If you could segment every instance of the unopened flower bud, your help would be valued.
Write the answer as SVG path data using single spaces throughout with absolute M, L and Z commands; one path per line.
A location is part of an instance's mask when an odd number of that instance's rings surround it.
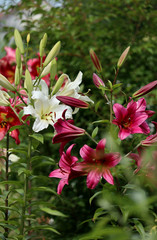
M 1 74 L 0 75 L 0 86 L 1 86 L 11 91 L 15 91 L 16 90 L 14 86 Z
M 43 40 L 42 38 L 40 42 L 39 49 L 40 56 L 41 58 L 44 54 L 43 41 Z
M 45 48 L 47 43 L 47 33 L 45 33 L 43 37 L 43 41 L 42 42 L 43 48 Z
M 50 73 L 51 79 L 54 79 L 57 73 L 57 62 L 55 58 L 51 61 L 51 64 Z
M 15 76 L 15 86 L 17 86 L 20 82 L 20 68 L 19 70 L 17 66 L 16 65 Z
M 97 71 L 100 72 L 102 71 L 102 67 L 100 61 L 97 56 L 93 50 L 94 49 L 90 49 L 90 56 L 93 63 Z
M 53 89 L 52 95 L 56 94 L 58 92 L 62 85 L 64 81 L 67 77 L 67 75 L 66 74 L 62 74 L 57 81 Z
M 15 28 L 14 35 L 16 45 L 20 50 L 21 54 L 24 54 L 24 49 L 23 45 L 22 38 L 18 30 L 16 29 Z
M 48 54 L 43 64 L 43 67 L 46 67 L 49 63 L 51 61 L 57 56 L 60 50 L 61 46 L 61 42 L 59 40 L 53 47 L 49 53 Z
M 133 94 L 133 96 L 132 94 L 133 98 L 141 97 L 141 96 L 145 95 L 154 89 L 157 85 L 157 80 L 154 81 L 144 86 Z
M 51 62 L 42 70 L 41 74 L 41 78 L 42 78 L 48 74 L 50 73 L 51 66 Z
M 21 67 L 21 53 L 19 48 L 17 46 L 16 51 L 16 63 L 19 70 Z
M 25 79 L 24 86 L 27 90 L 30 97 L 31 95 L 31 93 L 33 89 L 33 85 L 31 76 L 29 71 L 26 69 L 25 74 Z
M 27 40 L 27 45 L 30 41 L 30 33 L 28 33 L 27 35 L 26 42 Z
M 7 99 L 11 98 L 10 97 L 5 91 L 1 91 L 0 89 L 0 106 L 9 106 L 10 104 L 10 103 Z
M 130 49 L 130 45 L 129 47 L 127 47 L 121 55 L 118 61 L 117 66 L 118 69 L 121 67 L 125 60 L 127 56 Z
M 104 82 L 102 80 L 97 74 L 93 73 L 93 81 L 96 87 L 99 88 L 101 86 L 105 86 Z
M 63 103 L 69 106 L 79 108 L 87 109 L 89 106 L 90 105 L 86 102 L 72 97 L 66 96 L 57 96 L 56 98 Z

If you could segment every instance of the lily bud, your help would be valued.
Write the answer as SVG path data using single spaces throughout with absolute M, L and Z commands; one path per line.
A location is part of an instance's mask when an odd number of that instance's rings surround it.
M 43 40 L 42 38 L 40 42 L 39 49 L 40 56 L 41 58 L 44 54 L 43 41 Z
M 59 40 L 53 47 L 49 53 L 48 54 L 43 64 L 43 67 L 46 67 L 49 63 L 51 61 L 57 56 L 60 50 L 61 46 L 61 42 Z
M 102 67 L 100 61 L 95 53 L 91 48 L 90 50 L 90 56 L 93 63 L 97 71 L 100 72 L 102 71 Z
M 54 79 L 57 73 L 57 62 L 55 58 L 51 61 L 51 64 L 50 73 L 51 79 Z
M 118 69 L 121 67 L 125 60 L 127 56 L 130 49 L 130 45 L 129 47 L 127 47 L 121 55 L 118 61 L 117 66 Z
M 53 89 L 52 94 L 53 95 L 57 93 L 61 87 L 64 81 L 67 77 L 67 75 L 66 74 L 62 74 L 57 81 Z
M 10 104 L 10 103 L 7 99 L 11 98 L 10 97 L 5 91 L 1 91 L 0 89 L 0 106 L 9 106 Z
M 105 86 L 104 82 L 102 80 L 97 74 L 93 73 L 93 81 L 96 87 L 99 88 L 101 86 Z
M 72 97 L 66 96 L 57 96 L 56 98 L 63 103 L 69 106 L 74 107 L 86 109 L 90 106 L 89 105 L 88 103 L 78 99 Z
M 27 39 L 26 37 L 27 45 L 30 41 L 30 34 L 31 33 L 27 34 Z
M 1 74 L 0 75 L 0 86 L 1 86 L 11 91 L 15 91 L 16 90 L 14 86 Z
M 17 66 L 16 65 L 15 76 L 15 86 L 17 86 L 20 82 L 20 68 L 19 70 Z
M 43 41 L 42 42 L 43 48 L 45 48 L 47 43 L 47 33 L 45 33 L 43 37 Z
M 30 97 L 31 95 L 31 93 L 33 89 L 33 85 L 31 76 L 29 71 L 26 69 L 25 74 L 25 79 L 24 86 L 27 90 Z
M 17 46 L 16 51 L 16 63 L 19 70 L 21 67 L 21 53 L 19 48 Z
M 132 95 L 134 99 L 135 98 L 140 97 L 148 93 L 154 89 L 157 85 L 157 80 L 154 81 L 144 86 L 140 89 L 137 91 Z
M 48 74 L 50 73 L 51 65 L 52 62 L 50 62 L 43 70 L 41 73 L 41 78 L 42 78 Z
M 16 29 L 15 28 L 14 35 L 16 45 L 20 50 L 21 54 L 24 54 L 24 49 L 23 45 L 22 38 L 18 30 Z

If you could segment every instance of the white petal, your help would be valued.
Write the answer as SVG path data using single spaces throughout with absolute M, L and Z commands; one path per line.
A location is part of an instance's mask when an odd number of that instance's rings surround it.
M 48 127 L 48 122 L 46 120 L 37 118 L 36 119 L 33 125 L 33 131 L 38 132 Z
M 24 113 L 25 115 L 29 114 L 35 117 L 37 116 L 35 109 L 34 110 L 33 106 L 29 105 L 26 107 L 24 107 Z

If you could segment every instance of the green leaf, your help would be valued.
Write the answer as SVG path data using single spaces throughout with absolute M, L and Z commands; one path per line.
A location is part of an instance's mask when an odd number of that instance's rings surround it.
M 50 192 L 58 196 L 58 195 L 55 191 L 48 187 L 34 187 L 30 189 L 32 190 L 30 191 L 37 191 Z
M 110 123 L 110 121 L 108 120 L 97 120 L 99 121 L 95 121 L 91 123 L 93 124 L 97 123 L 95 124 L 100 123 Z
M 92 138 L 95 138 L 98 132 L 98 127 L 97 127 L 93 130 L 92 134 Z
M 117 89 L 118 88 L 122 85 L 122 83 L 118 83 L 118 84 L 113 85 L 113 90 Z
M 28 135 L 31 137 L 37 140 L 42 143 L 44 143 L 44 139 L 42 134 L 38 134 L 34 133 L 33 135 Z
M 37 229 L 41 230 L 39 229 L 51 231 L 55 233 L 60 235 L 60 233 L 55 229 L 49 226 L 45 225 L 38 225 L 40 226 L 36 225 L 38 226 L 30 226 L 32 227 L 27 229 L 35 230 L 39 230 Z
M 45 207 L 47 208 L 41 207 L 40 209 L 45 212 L 51 215 L 63 217 L 68 217 L 66 215 L 57 210 L 53 210 L 49 208 Z
M 18 126 L 14 126 L 10 128 L 8 132 L 10 133 L 11 132 L 16 129 L 20 129 L 24 127 L 23 125 L 16 125 Z
M 101 191 L 97 192 L 89 199 L 90 206 L 92 202 L 95 197 L 102 193 Z

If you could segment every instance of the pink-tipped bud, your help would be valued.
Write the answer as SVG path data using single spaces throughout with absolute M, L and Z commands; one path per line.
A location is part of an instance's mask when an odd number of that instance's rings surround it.
M 121 55 L 118 61 L 117 66 L 118 69 L 121 67 L 125 60 L 127 56 L 130 49 L 130 45 L 129 47 L 127 47 Z
M 96 87 L 99 88 L 101 86 L 105 86 L 104 82 L 102 80 L 97 74 L 93 73 L 93 81 Z
M 97 56 L 93 50 L 94 49 L 90 49 L 90 56 L 93 63 L 97 71 L 100 72 L 102 71 L 102 67 L 100 61 Z
M 78 99 L 72 97 L 66 96 L 57 96 L 56 98 L 60 101 L 66 105 L 73 107 L 82 108 L 86 109 L 87 107 L 88 109 L 89 105 L 88 103 Z
M 154 89 L 157 85 L 157 80 L 154 81 L 146 85 L 137 91 L 132 95 L 134 98 L 140 97 L 148 93 Z

